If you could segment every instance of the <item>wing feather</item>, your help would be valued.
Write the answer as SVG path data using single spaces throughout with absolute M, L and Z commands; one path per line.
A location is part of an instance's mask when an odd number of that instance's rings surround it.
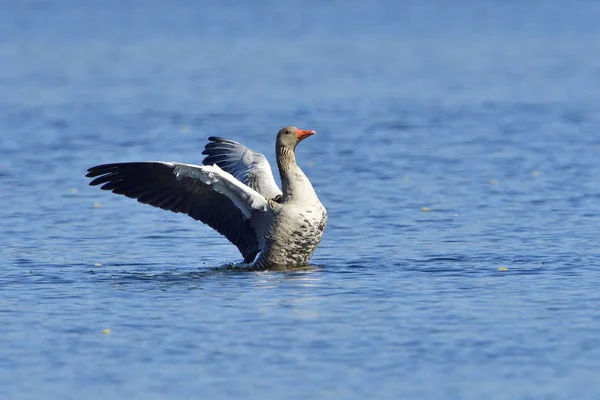
M 269 162 L 263 154 L 256 152 L 245 146 L 237 142 L 219 137 L 208 137 L 209 143 L 207 143 L 203 152 L 206 156 L 202 163 L 205 165 L 216 165 L 233 176 L 241 182 L 260 193 L 267 199 L 271 199 L 283 195 L 275 181 Z
M 224 236 L 237 247 L 243 256 L 245 262 L 251 262 L 260 250 L 262 241 L 261 232 L 256 232 L 256 215 L 267 212 L 267 201 L 262 195 L 238 181 L 235 177 L 215 166 L 204 166 L 167 162 L 131 162 L 100 165 L 88 169 L 87 177 L 94 178 L 89 184 L 93 186 L 102 185 L 101 189 L 136 199 L 140 202 L 177 213 L 183 213 L 208 225 Z

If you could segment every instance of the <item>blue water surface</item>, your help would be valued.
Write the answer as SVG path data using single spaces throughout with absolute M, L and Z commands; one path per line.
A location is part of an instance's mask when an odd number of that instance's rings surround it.
M 502 2 L 392 1 L 258 1 L 254 2 L 7 0 L 0 5 L 0 399 L 366 399 L 600 399 L 600 26 L 600 3 L 587 1 Z M 85 169 L 104 162 L 160 160 L 200 163 L 205 139 L 212 134 L 239 140 L 273 160 L 274 137 L 279 128 L 290 124 L 319 132 L 298 147 L 298 160 L 329 212 L 329 223 L 311 268 L 286 272 L 246 272 L 226 267 L 241 260 L 236 248 L 211 229 L 183 215 L 172 214 L 87 186 Z

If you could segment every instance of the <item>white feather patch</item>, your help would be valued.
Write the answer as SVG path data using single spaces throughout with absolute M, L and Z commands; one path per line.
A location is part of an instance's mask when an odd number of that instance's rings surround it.
M 175 177 L 180 180 L 186 177 L 196 179 L 211 187 L 213 190 L 226 196 L 241 210 L 246 219 L 250 219 L 254 210 L 266 211 L 268 207 L 267 200 L 257 192 L 239 181 L 232 175 L 224 171 L 217 165 L 200 166 L 183 164 L 178 164 L 174 169 Z

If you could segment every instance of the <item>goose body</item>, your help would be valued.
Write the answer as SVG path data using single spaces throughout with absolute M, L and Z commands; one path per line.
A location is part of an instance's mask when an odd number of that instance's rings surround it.
M 223 235 L 238 248 L 245 262 L 259 269 L 279 269 L 306 265 L 309 261 L 321 240 L 327 221 L 327 211 L 318 198 L 309 180 L 297 164 L 295 157 L 295 145 L 315 132 L 286 127 L 279 131 L 276 142 L 276 156 L 282 184 L 282 190 L 277 186 L 268 161 L 264 156 L 235 141 L 211 136 L 203 152 L 206 156 L 202 165 L 186 164 L 174 162 L 132 162 L 99 165 L 88 169 L 87 177 L 94 178 L 89 185 L 102 185 L 101 189 L 136 199 L 140 202 L 178 213 L 184 213 L 210 226 Z

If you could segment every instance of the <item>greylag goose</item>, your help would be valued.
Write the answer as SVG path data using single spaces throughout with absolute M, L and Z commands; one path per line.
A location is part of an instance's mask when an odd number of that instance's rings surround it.
M 210 226 L 224 236 L 239 249 L 246 263 L 257 269 L 276 269 L 307 265 L 322 238 L 327 219 L 327 211 L 318 198 L 309 180 L 296 163 L 295 150 L 297 144 L 316 132 L 286 126 L 278 132 L 276 140 L 276 157 L 282 185 L 282 191 L 276 184 L 269 164 L 264 155 L 234 141 L 218 137 L 210 137 L 203 152 L 206 156 L 202 165 L 185 164 L 174 162 L 130 162 L 99 165 L 89 168 L 86 176 L 94 179 L 89 183 L 93 186 L 102 185 L 101 189 L 136 199 L 140 202 L 177 213 L 183 213 Z

